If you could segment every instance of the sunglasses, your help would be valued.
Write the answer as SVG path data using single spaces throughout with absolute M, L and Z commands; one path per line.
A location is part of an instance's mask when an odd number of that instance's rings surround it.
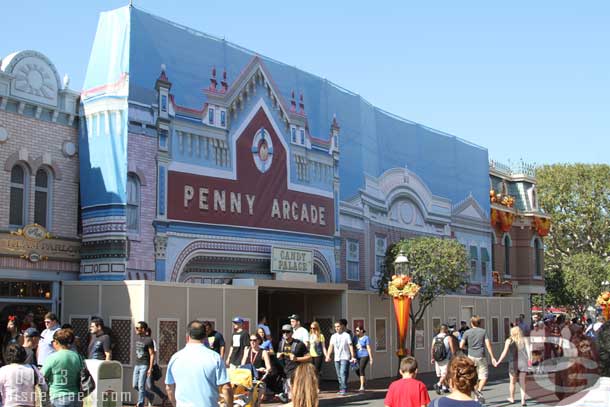
M 282 333 L 287 334 L 292 334 L 292 331 L 282 331 Z
M 250 338 L 250 342 L 256 342 L 259 340 L 255 338 Z

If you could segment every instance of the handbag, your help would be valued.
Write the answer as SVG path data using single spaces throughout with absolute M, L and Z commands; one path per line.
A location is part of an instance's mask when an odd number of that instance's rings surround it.
M 38 373 L 37 369 L 31 365 L 34 376 L 34 407 L 50 407 L 49 399 L 47 393 L 43 391 L 38 380 Z
M 152 371 L 152 377 L 153 381 L 157 381 L 157 380 L 161 379 L 162 375 L 162 371 L 158 364 L 156 362 L 153 366 Z
M 80 373 L 80 391 L 82 394 L 82 398 L 86 397 L 94 391 L 96 387 L 94 380 L 86 366 L 85 362 L 81 358 L 82 366 Z

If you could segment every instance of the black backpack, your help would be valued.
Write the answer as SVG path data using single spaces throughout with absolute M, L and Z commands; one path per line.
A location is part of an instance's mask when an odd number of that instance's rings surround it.
M 436 336 L 434 340 L 433 347 L 433 359 L 438 362 L 442 361 L 446 359 L 448 355 L 447 352 L 444 342 L 444 337 L 440 337 Z

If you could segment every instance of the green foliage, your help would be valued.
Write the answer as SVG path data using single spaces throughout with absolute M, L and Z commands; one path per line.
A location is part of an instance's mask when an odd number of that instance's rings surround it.
M 552 223 L 551 231 L 545 240 L 545 276 L 547 292 L 546 303 L 570 307 L 574 310 L 580 310 L 593 302 L 601 290 L 600 282 L 608 280 L 608 269 L 607 264 L 610 248 L 610 166 L 594 164 L 555 164 L 543 166 L 537 169 L 537 188 L 540 207 L 547 213 L 551 215 Z
M 595 254 L 585 253 L 579 253 L 566 258 L 562 268 L 565 281 L 570 283 L 565 285 L 565 290 L 571 301 L 572 308 L 581 314 L 585 311 L 587 306 L 595 302 L 601 290 L 603 282 L 610 280 L 610 274 L 607 262 Z
M 453 293 L 465 286 L 468 280 L 469 269 L 468 262 L 468 255 L 465 247 L 456 240 L 426 237 L 402 240 L 389 246 L 386 252 L 385 265 L 385 272 L 380 285 L 380 293 L 386 292 L 389 280 L 394 273 L 394 261 L 401 249 L 409 260 L 409 268 L 412 281 L 421 287 L 418 297 L 410 311 L 411 329 L 411 343 L 414 343 L 415 325 L 423 318 L 425 311 L 438 296 Z

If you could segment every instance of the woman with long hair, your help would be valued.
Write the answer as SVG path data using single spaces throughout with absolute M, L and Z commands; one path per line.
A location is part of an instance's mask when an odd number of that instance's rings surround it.
M 8 346 L 14 344 L 23 345 L 23 337 L 19 330 L 19 323 L 14 315 L 9 315 L 6 327 L 6 331 L 2 339 L 2 357 L 6 364 L 6 353 Z
M 327 349 L 325 343 L 325 336 L 321 333 L 319 324 L 317 321 L 313 321 L 310 325 L 309 338 L 310 338 L 309 345 L 309 352 L 312 357 L 312 361 L 318 376 L 320 375 L 323 361 L 327 355 Z
M 265 350 L 270 354 L 268 355 L 272 355 L 275 353 L 273 348 L 272 341 L 268 339 L 263 328 L 259 326 L 256 331 L 256 336 L 260 337 L 261 343 L 260 347 Z
M 356 373 L 360 379 L 360 386 L 359 391 L 364 393 L 365 389 L 365 383 L 366 379 L 365 374 L 366 368 L 368 364 L 373 365 L 372 351 L 371 349 L 369 336 L 365 335 L 366 331 L 362 326 L 358 326 L 355 328 L 356 340 L 356 355 L 358 363 L 358 367 Z
M 255 334 L 251 334 L 249 338 L 249 343 L 250 345 L 246 353 L 245 351 L 241 361 L 241 365 L 251 365 L 255 372 L 255 378 L 260 379 L 268 372 L 271 370 L 271 364 L 268 351 L 261 348 L 261 338 Z
M 531 348 L 528 340 L 523 335 L 522 330 L 517 326 L 513 326 L 510 331 L 510 337 L 506 339 L 504 348 L 501 355 L 494 364 L 496 368 L 508 354 L 509 374 L 510 381 L 509 384 L 509 395 L 508 402 L 513 404 L 517 379 L 519 380 L 521 401 L 521 406 L 526 406 L 526 375 L 531 358 Z
M 318 407 L 318 376 L 315 367 L 310 363 L 301 363 L 297 368 L 294 375 L 292 386 L 292 402 L 287 405 L 287 407 Z
M 451 393 L 444 397 L 437 398 L 430 403 L 430 407 L 483 407 L 478 401 L 473 400 L 472 395 L 478 381 L 477 369 L 473 361 L 466 356 L 462 355 L 456 355 L 451 360 L 449 364 L 447 376 Z

